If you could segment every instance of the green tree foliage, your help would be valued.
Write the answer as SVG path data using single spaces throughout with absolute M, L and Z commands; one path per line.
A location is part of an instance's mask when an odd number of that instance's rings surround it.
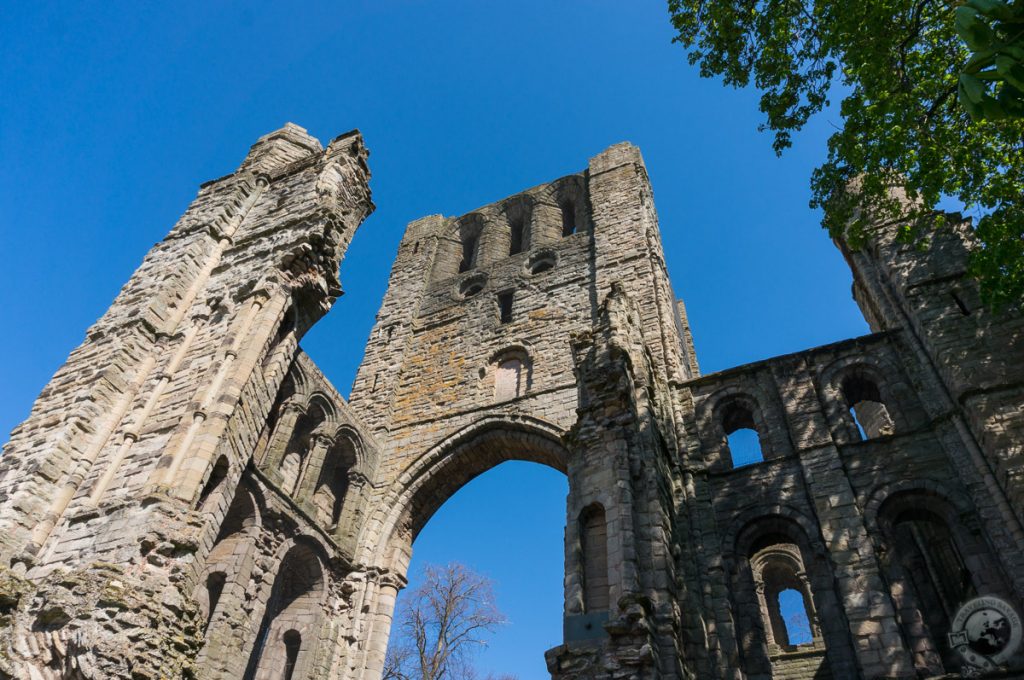
M 811 206 L 824 208 L 823 225 L 835 236 L 845 234 L 855 246 L 865 233 L 858 202 L 866 201 L 875 215 L 898 221 L 906 241 L 927 237 L 929 229 L 945 227 L 933 211 L 942 197 L 956 198 L 978 219 L 975 231 L 979 244 L 970 267 L 979 280 L 984 300 L 996 306 L 1018 306 L 1024 298 L 1024 122 L 1014 104 L 1020 62 L 1012 63 L 1020 37 L 1009 18 L 1020 16 L 1024 1 L 974 0 L 965 8 L 960 0 L 668 0 L 676 36 L 704 77 L 719 77 L 735 88 L 753 85 L 761 91 L 760 108 L 766 117 L 762 128 L 774 132 L 773 148 L 780 155 L 811 116 L 828 107 L 830 94 L 841 93 L 842 127 L 829 138 L 827 160 L 813 172 Z M 898 201 L 890 190 L 893 184 L 902 185 L 911 201 Z M 858 196 L 844 190 L 857 178 Z M 957 31 L 972 35 L 968 44 Z

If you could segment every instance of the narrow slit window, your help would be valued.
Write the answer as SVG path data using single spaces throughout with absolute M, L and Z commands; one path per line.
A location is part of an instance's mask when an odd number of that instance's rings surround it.
M 515 219 L 511 221 L 510 245 L 509 254 L 514 255 L 522 252 L 525 248 L 525 226 L 522 219 Z
M 571 201 L 566 201 L 561 206 L 562 228 L 562 237 L 573 235 L 576 231 L 576 214 L 575 207 Z
M 475 258 L 478 240 L 478 236 L 473 235 L 462 238 L 462 259 L 459 266 L 459 272 L 461 273 L 471 270 L 475 265 Z
M 514 293 L 509 291 L 498 294 L 499 314 L 500 322 L 503 324 L 511 323 L 513 319 L 513 311 Z

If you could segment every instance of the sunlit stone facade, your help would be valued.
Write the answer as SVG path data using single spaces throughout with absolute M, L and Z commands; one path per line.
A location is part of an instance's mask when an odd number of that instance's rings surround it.
M 839 244 L 854 274 L 854 293 L 873 334 L 701 376 L 686 316 L 667 275 L 650 184 L 638 148 L 619 143 L 593 158 L 584 170 L 456 217 L 428 216 L 409 224 L 391 271 L 390 284 L 349 399 L 344 400 L 298 344 L 340 293 L 337 271 L 355 229 L 372 211 L 366 150 L 357 131 L 322 146 L 299 127 L 289 125 L 258 140 L 237 172 L 207 184 L 166 239 L 154 247 L 112 305 L 49 383 L 0 456 L 0 678 L 43 679 L 375 680 L 381 673 L 397 594 L 404 585 L 414 539 L 435 511 L 471 478 L 509 459 L 540 462 L 567 474 L 563 644 L 545 653 L 553 678 L 915 678 L 960 670 L 946 637 L 958 606 L 977 595 L 996 595 L 1020 610 L 1024 585 L 1024 318 L 984 310 L 965 271 L 972 233 L 958 216 L 923 249 L 897 243 L 893 226 L 877 225 L 860 251 Z M 779 260 L 779 276 L 794 265 L 783 253 L 764 253 Z

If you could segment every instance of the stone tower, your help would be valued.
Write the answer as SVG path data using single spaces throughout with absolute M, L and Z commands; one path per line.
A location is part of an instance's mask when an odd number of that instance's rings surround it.
M 667 276 L 650 185 L 638 148 L 620 143 L 595 156 L 584 170 L 456 217 L 429 216 L 408 225 L 349 401 L 344 400 L 296 343 L 338 295 L 337 267 L 355 229 L 371 210 L 365 150 L 357 133 L 340 136 L 325 149 L 294 125 L 260 139 L 236 173 L 208 184 L 167 239 L 155 247 L 112 306 L 49 384 L 0 457 L 0 678 L 203 678 L 213 680 L 374 680 L 381 675 L 396 597 L 404 585 L 414 539 L 438 508 L 471 478 L 509 459 L 541 462 L 567 474 L 563 644 L 545 653 L 556 680 L 595 678 L 908 678 L 941 676 L 962 666 L 947 637 L 959 606 L 980 595 L 997 596 L 1020 611 L 1024 592 L 1024 387 L 1024 318 L 985 311 L 965 270 L 972 234 L 965 223 L 920 249 L 899 244 L 893 227 L 879 222 L 862 251 L 839 243 L 854 273 L 854 295 L 872 326 L 872 335 L 700 376 L 688 323 Z M 999 663 L 1024 670 L 1020 654 Z M 783 601 L 804 615 L 785 619 Z

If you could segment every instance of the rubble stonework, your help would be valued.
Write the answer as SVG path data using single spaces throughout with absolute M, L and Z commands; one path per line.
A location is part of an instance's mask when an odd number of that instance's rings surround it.
M 443 502 L 477 475 L 513 458 L 546 464 L 568 475 L 563 643 L 544 655 L 553 679 L 721 678 L 916 678 L 958 673 L 963 665 L 945 637 L 960 604 L 978 595 L 998 596 L 1021 611 L 1024 584 L 1024 318 L 985 311 L 965 270 L 972 239 L 967 223 L 939 234 L 923 249 L 899 243 L 894 225 L 877 224 L 860 250 L 838 243 L 854 272 L 854 296 L 872 327 L 871 335 L 701 376 L 685 312 L 668 280 L 650 184 L 638 148 L 620 143 L 595 156 L 584 170 L 457 217 L 427 216 L 408 225 L 349 400 L 344 400 L 297 343 L 340 293 L 338 267 L 356 228 L 371 211 L 366 150 L 356 131 L 322 146 L 295 125 L 260 138 L 236 173 L 207 184 L 165 240 L 158 244 L 45 389 L 0 456 L 0 678 L 372 680 L 381 674 L 397 593 L 402 589 L 416 536 Z M 782 597 L 804 604 L 805 624 L 784 618 Z M 754 437 L 746 460 L 735 438 L 740 430 Z

